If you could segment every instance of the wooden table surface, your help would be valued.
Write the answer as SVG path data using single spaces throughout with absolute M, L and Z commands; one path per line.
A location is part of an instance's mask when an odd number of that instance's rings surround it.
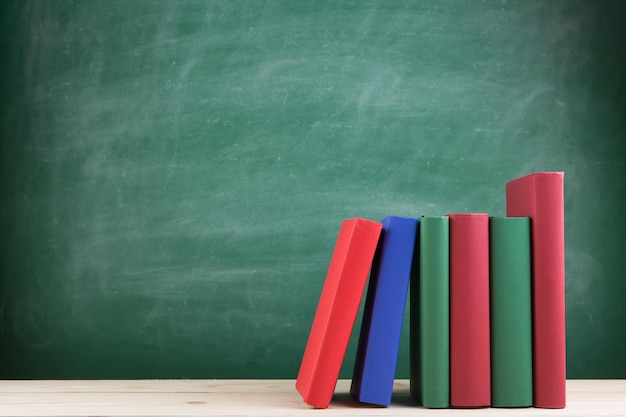
M 378 407 L 362 405 L 351 400 L 348 394 L 350 380 L 339 380 L 333 400 L 328 410 L 313 409 L 305 404 L 295 389 L 293 380 L 146 380 L 48 381 L 44 380 L 26 381 L 1 380 L 0 385 L 0 415 L 23 416 L 74 416 L 78 415 L 105 416 L 184 416 L 202 415 L 209 416 L 371 416 L 481 416 L 485 415 L 512 416 L 626 416 L 626 380 L 567 380 L 567 408 L 558 410 L 528 408 L 498 409 L 494 408 L 429 410 L 419 406 L 409 397 L 409 380 L 396 380 L 392 405 L 388 407 Z

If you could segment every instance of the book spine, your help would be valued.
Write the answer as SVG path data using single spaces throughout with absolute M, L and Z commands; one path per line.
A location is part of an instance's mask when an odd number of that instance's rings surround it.
M 339 233 L 306 346 L 296 382 L 296 388 L 307 404 L 319 408 L 327 408 L 331 400 L 356 317 L 367 278 L 378 242 L 382 225 L 378 222 L 358 218 L 343 221 Z
M 506 186 L 506 207 L 507 215 L 512 217 L 527 216 L 531 217 L 533 324 L 533 373 L 534 406 L 541 408 L 565 408 L 566 402 L 565 308 L 564 212 L 563 172 L 543 172 L 528 175 L 509 182 Z
M 489 219 L 488 214 L 450 214 L 450 374 L 450 398 L 452 407 L 477 407 L 491 405 L 490 356 L 489 289 L 489 237 L 488 233 Z
M 531 287 L 530 222 L 527 216 L 517 218 L 490 218 L 490 288 L 491 310 L 491 359 L 492 407 L 527 407 L 533 405 L 532 384 L 532 334 Z
M 441 217 L 422 217 L 420 228 L 419 274 L 420 296 L 420 328 L 421 350 L 420 359 L 421 379 L 420 384 L 422 405 L 429 408 L 450 408 L 449 322 L 449 217 Z
M 351 388 L 351 393 L 354 398 L 361 402 L 385 406 L 390 404 L 392 393 L 408 287 L 410 278 L 418 223 L 418 219 L 389 216 L 382 221 L 382 233 L 378 252 L 374 260 L 366 299 Z

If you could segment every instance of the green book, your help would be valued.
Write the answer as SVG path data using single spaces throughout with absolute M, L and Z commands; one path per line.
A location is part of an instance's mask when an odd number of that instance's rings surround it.
M 420 362 L 421 379 L 420 384 L 422 406 L 429 408 L 445 408 L 450 407 L 450 386 L 449 323 L 450 319 L 449 308 L 449 219 L 446 215 L 436 217 L 422 217 L 420 227 L 419 277 L 420 293 L 420 337 L 421 341 Z
M 530 221 L 528 217 L 490 218 L 490 264 L 491 324 L 491 351 L 492 407 L 525 407 L 533 405 L 532 360 L 531 261 Z
M 420 339 L 420 292 L 419 269 L 419 256 L 420 226 L 418 229 L 414 250 L 414 254 L 411 273 L 409 289 L 409 295 L 410 305 L 409 309 L 410 337 L 410 394 L 417 402 L 421 404 L 421 382 L 420 359 L 421 342 Z

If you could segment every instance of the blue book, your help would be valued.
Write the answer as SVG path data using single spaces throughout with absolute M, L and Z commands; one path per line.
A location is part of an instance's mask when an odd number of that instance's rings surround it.
M 359 402 L 385 406 L 390 404 L 392 393 L 408 288 L 411 272 L 419 219 L 390 216 L 382 220 L 383 227 L 379 245 L 372 268 L 366 299 L 351 388 L 350 393 Z

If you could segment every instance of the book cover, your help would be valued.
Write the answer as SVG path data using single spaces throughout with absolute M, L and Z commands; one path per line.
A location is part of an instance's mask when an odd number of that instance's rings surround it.
M 468 214 L 449 214 L 450 244 L 450 402 L 452 407 L 476 407 L 489 406 L 491 402 L 489 283 L 489 218 L 487 214 L 468 213 Z
M 537 172 L 511 181 L 506 184 L 506 216 L 515 217 L 529 216 L 531 220 L 533 323 L 533 384 L 534 406 L 541 408 L 564 408 L 566 404 L 566 349 L 565 326 L 565 268 L 564 245 L 564 172 Z
M 406 301 L 411 272 L 418 223 L 418 219 L 390 216 L 382 220 L 382 231 L 378 251 L 374 260 L 367 293 L 350 392 L 354 399 L 361 402 L 384 406 L 389 405 L 391 400 Z
M 528 217 L 506 218 L 491 217 L 490 222 L 490 289 L 491 311 L 491 359 L 492 407 L 527 407 L 533 405 L 532 385 L 532 323 L 531 300 L 531 266 L 530 221 Z
M 343 220 L 338 236 L 300 367 L 296 382 L 296 388 L 307 404 L 319 408 L 327 408 L 331 400 L 358 310 L 379 238 L 382 227 L 381 223 L 359 218 Z
M 421 223 L 416 238 L 414 257 L 409 286 L 409 310 L 410 328 L 409 336 L 410 348 L 409 357 L 410 387 L 410 394 L 417 402 L 421 404 L 421 357 L 421 335 L 420 324 L 421 320 L 420 315 L 420 268 L 420 256 L 419 249 L 421 245 L 421 229 L 422 225 Z
M 420 384 L 422 405 L 429 408 L 445 408 L 450 407 L 449 322 L 449 218 L 445 216 L 438 217 L 422 217 L 420 227 L 419 274 L 420 296 L 419 302 L 420 314 L 419 328 L 421 341 L 420 360 L 421 379 Z

